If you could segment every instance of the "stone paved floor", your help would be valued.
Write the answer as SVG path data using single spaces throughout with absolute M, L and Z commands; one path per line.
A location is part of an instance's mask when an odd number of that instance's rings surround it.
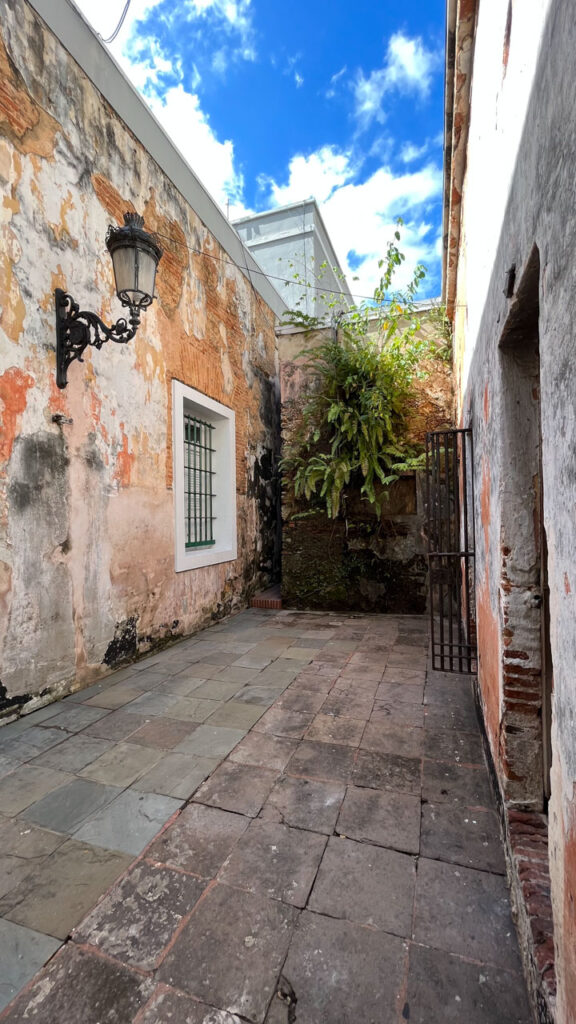
M 468 679 L 426 672 L 427 625 L 423 618 L 274 612 L 252 609 L 0 730 L 0 1010 L 3 1024 L 34 1020 L 44 1024 L 403 1024 L 527 1024 L 530 1018 L 509 907 L 500 838 Z

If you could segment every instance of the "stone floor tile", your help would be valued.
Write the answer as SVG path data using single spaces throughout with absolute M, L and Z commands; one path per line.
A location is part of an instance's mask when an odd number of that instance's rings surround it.
M 450 707 L 455 709 L 475 711 L 475 703 L 473 687 L 470 677 L 463 677 L 455 676 L 453 680 L 447 681 L 439 681 L 434 672 L 428 673 L 425 689 L 424 704 L 444 708 Z
M 201 757 L 191 754 L 172 752 L 163 757 L 151 770 L 147 772 L 133 783 L 131 788 L 141 792 L 154 793 L 173 797 L 183 800 L 189 799 L 206 778 L 219 765 L 219 759 Z
M 422 706 L 424 694 L 424 683 L 413 685 L 406 685 L 403 683 L 390 683 L 386 682 L 379 685 L 375 695 L 375 699 L 390 704 L 395 705 L 399 703 L 411 703 Z
M 336 675 L 326 675 L 319 672 L 306 672 L 298 675 L 292 682 L 290 686 L 289 692 L 303 691 L 327 695 L 331 690 L 337 677 Z
M 418 854 L 420 847 L 420 828 L 421 806 L 419 797 L 405 793 L 400 793 L 389 790 L 379 790 L 349 786 L 340 813 L 336 827 L 337 832 L 349 838 L 386 847 L 407 853 Z
M 335 691 L 328 695 L 322 707 L 322 714 L 367 721 L 370 717 L 373 709 L 373 699 L 351 693 L 342 694 L 341 692 Z
M 182 805 L 182 800 L 153 793 L 138 792 L 131 789 L 125 791 L 99 812 L 84 823 L 75 834 L 76 839 L 112 850 L 138 855 Z
M 421 790 L 421 759 L 386 754 L 360 749 L 353 769 L 351 781 L 355 786 L 377 789 L 393 789 L 401 792 L 419 795 Z
M 371 720 L 366 726 L 361 743 L 362 749 L 370 750 L 378 753 L 401 756 L 409 758 L 422 758 L 425 736 L 424 729 L 401 724 Z
M 69 943 L 61 952 L 14 1003 L 4 1018 L 3 1024 L 27 1024 L 33 1017 L 45 1024 L 60 1024 L 64 1022 L 88 1024 L 130 1024 L 141 1006 L 145 1004 L 153 989 L 152 981 L 104 958 L 87 953 Z
M 210 700 L 196 697 L 196 690 L 190 696 L 180 698 L 177 703 L 170 710 L 167 716 L 180 720 L 189 721 L 200 724 L 205 722 L 213 713 L 223 706 L 223 701 Z
M 0 755 L 0 778 L 8 774 L 13 771 L 20 766 L 21 762 L 17 760 L 6 757 Z
M 369 678 L 359 670 L 355 670 L 349 674 L 345 672 L 339 675 L 333 686 L 332 695 L 341 695 L 360 696 L 365 700 L 373 700 L 380 684 L 379 676 Z
M 284 775 L 279 778 L 261 812 L 261 817 L 266 820 L 280 822 L 296 828 L 309 830 L 329 835 L 333 832 L 346 788 L 342 783 L 313 781 Z
M 81 777 L 108 785 L 127 787 L 146 771 L 150 769 L 162 756 L 161 750 L 143 746 L 130 742 L 119 742 L 81 771 Z
M 221 758 L 225 756 L 236 747 L 246 734 L 247 729 L 237 729 L 207 724 L 203 724 L 198 726 L 194 733 L 179 744 L 175 751 L 204 757 Z
M 22 883 L 30 872 L 56 849 L 66 841 L 66 836 L 45 830 L 31 827 L 26 823 L 19 820 L 2 818 L 0 822 L 0 897 L 5 896 Z
M 301 664 L 292 660 L 277 659 L 271 664 L 260 672 L 257 679 L 259 685 L 287 685 L 293 681 L 299 674 L 302 668 Z
M 0 898 L 8 895 L 22 883 L 30 873 L 35 864 L 46 858 L 39 858 L 36 862 L 24 859 L 18 856 L 2 853 L 0 856 Z M 67 837 L 60 835 L 60 841 L 64 842 Z
M 419 862 L 415 906 L 414 940 L 420 943 L 510 970 L 520 970 L 516 936 L 511 916 L 506 881 L 502 876 L 421 858 Z
M 318 712 L 325 702 L 327 698 L 326 694 L 319 692 L 306 691 L 295 689 L 291 687 L 280 696 L 277 702 L 278 707 L 295 712 L 307 714 L 314 714 Z
M 227 666 L 220 671 L 214 678 L 219 681 L 234 683 L 238 683 L 238 685 L 247 685 L 255 682 L 260 672 L 259 669 L 242 668 L 237 666 Z
M 329 840 L 308 904 L 310 910 L 333 917 L 342 918 L 402 936 L 411 935 L 416 870 L 414 858 L 395 851 L 338 837 Z
M 211 715 L 207 721 L 206 725 L 215 725 L 244 730 L 250 729 L 261 717 L 264 712 L 264 708 L 260 705 L 249 704 L 232 700 L 228 700 Z
M 424 667 L 413 671 L 401 667 L 402 662 L 397 666 L 391 663 L 391 658 L 381 679 L 382 684 L 419 685 L 424 685 L 426 678 L 426 671 Z
M 243 655 L 236 659 L 231 663 L 233 668 L 264 669 L 275 659 L 273 653 L 268 650 L 259 650 L 257 646 L 250 652 Z
M 58 728 L 38 726 L 31 726 L 20 734 L 4 740 L 3 734 L 4 728 L 0 734 L 0 753 L 9 758 L 21 762 L 28 762 L 50 748 L 63 741 L 66 734 Z M 54 718 L 48 721 L 53 722 Z M 3 810 L 0 805 L 0 812 Z M 97 709 L 87 709 L 92 711 Z
M 506 869 L 498 818 L 494 811 L 481 809 L 471 810 L 465 807 L 457 807 L 444 803 L 435 804 L 427 802 L 422 809 L 421 854 L 427 858 L 471 867 L 499 874 L 505 874 Z
M 145 692 L 141 687 L 138 687 L 131 676 L 130 681 L 119 683 L 106 689 L 84 702 L 85 706 L 96 707 L 111 710 L 116 710 L 128 704 Z
M 147 852 L 148 859 L 172 866 L 205 878 L 214 878 L 248 826 L 250 819 L 212 807 L 194 803 L 185 808 L 172 824 L 159 836 Z
M 179 704 L 182 699 L 179 695 L 170 693 L 163 693 L 152 691 L 140 695 L 130 703 L 130 709 L 136 713 L 145 715 L 147 717 L 159 716 L 172 717 L 178 717 L 177 715 L 171 716 L 172 709 Z
M 44 767 L 44 766 L 76 774 L 111 748 L 113 741 L 86 736 L 82 732 L 70 736 L 56 746 L 52 747 L 31 762 L 35 766 Z
M 82 703 L 113 685 L 117 680 L 117 673 L 96 683 L 86 687 L 82 687 L 67 695 L 62 702 L 63 706 L 68 707 L 70 703 L 74 704 L 78 703 Z
M 470 767 L 427 760 L 423 760 L 423 774 L 422 799 L 434 803 L 452 803 L 465 805 L 470 808 L 481 807 L 495 809 L 494 794 L 485 767 Z
M 221 882 L 299 907 L 304 907 L 316 875 L 327 841 L 325 836 L 291 828 L 283 824 L 255 819 L 240 838 L 219 875 Z
M 159 986 L 153 997 L 142 1015 L 138 1019 L 139 1024 L 198 1024 L 245 1024 L 238 1016 L 222 1011 L 216 1011 L 211 1007 L 179 992 L 168 989 L 164 986 Z
M 284 651 L 282 657 L 289 660 L 295 660 L 301 663 L 306 664 L 312 661 L 317 654 L 319 654 L 319 648 L 308 648 L 296 646 L 291 646 Z
M 313 715 L 293 711 L 280 707 L 275 707 L 266 712 L 255 726 L 256 731 L 271 735 L 280 736 L 296 739 L 301 739 L 313 720 Z
M 70 705 L 68 708 L 49 720 L 50 729 L 59 729 L 69 733 L 77 733 L 105 716 L 110 712 L 104 708 L 90 707 L 85 704 L 80 705 Z
M 201 684 L 194 692 L 194 697 L 219 701 L 226 701 L 232 698 L 244 684 L 237 682 L 233 682 L 227 681 L 218 677 L 215 677 Z
M 209 665 L 213 666 L 218 670 L 233 663 L 239 656 L 238 652 L 233 652 L 214 649 L 206 649 L 198 652 L 199 661 L 198 659 L 195 664 L 204 666 Z
M 297 910 L 278 901 L 218 885 L 201 900 L 179 936 L 159 971 L 159 979 L 187 992 L 211 1005 L 259 1024 L 263 1022 L 279 976 L 298 914 Z
M 296 998 L 296 1020 L 306 1024 L 389 1024 L 399 1019 L 406 954 L 403 941 L 395 936 L 367 929 L 356 924 L 304 911 L 297 926 L 282 973 L 293 988 Z M 266 1024 L 288 1021 L 288 1017 L 274 1017 L 280 1001 L 274 999 Z
M 225 761 L 200 788 L 195 795 L 194 801 L 251 817 L 257 816 L 278 777 L 278 771 Z
M 297 741 L 282 737 L 268 736 L 261 733 L 251 732 L 241 742 L 231 755 L 231 760 L 237 763 L 252 765 L 282 771 L 297 747 Z
M 2 968 L 0 979 L 0 1013 L 24 986 L 59 948 L 60 941 L 3 919 L 0 919 L 0 961 Z
M 433 760 L 464 765 L 474 765 L 485 766 L 482 741 L 478 733 L 463 733 L 452 730 L 434 730 L 424 729 L 424 756 Z
M 400 725 L 420 728 L 424 727 L 424 708 L 416 703 L 384 701 L 375 700 L 371 717 L 371 721 L 384 727 Z
M 120 852 L 101 849 L 70 839 L 30 871 L 26 878 L 19 885 L 0 901 L 0 915 L 16 923 L 42 933 L 63 940 L 103 893 L 129 865 L 131 858 Z
M 447 730 L 452 729 L 464 732 L 475 732 L 478 727 L 478 715 L 475 707 L 462 708 L 432 704 L 424 706 L 424 724 L 426 728 Z
M 189 722 L 156 716 L 133 733 L 130 738 L 130 743 L 165 750 L 170 750 L 176 746 L 195 731 L 197 727 L 196 723 Z
M 20 720 L 29 726 L 36 726 L 41 724 L 54 717 L 62 711 L 65 706 L 58 700 L 39 708 L 36 710 L 23 715 Z
M 355 750 L 345 745 L 338 745 L 304 740 L 299 745 L 285 769 L 289 775 L 346 783 L 350 779 L 354 765 Z
M 0 856 L 12 855 L 22 860 L 37 860 L 51 853 L 64 842 L 66 837 L 53 831 L 35 827 L 19 819 L 0 817 Z
M 343 745 L 356 748 L 360 743 L 366 726 L 365 721 L 319 713 L 314 719 L 306 733 L 306 740 L 322 742 L 322 743 Z
M 158 688 L 161 693 L 171 694 L 183 697 L 193 696 L 198 688 L 204 685 L 207 680 L 195 677 L 193 678 L 186 678 L 176 675 L 168 678 L 161 683 Z
M 76 942 L 88 944 L 127 965 L 149 971 L 155 968 L 183 918 L 190 913 L 206 887 L 206 881 L 169 868 L 140 861 L 120 882 L 116 884 L 75 930 L 73 938 Z
M 49 793 L 68 783 L 72 780 L 72 776 L 68 773 L 47 768 L 36 767 L 29 765 L 22 765 L 15 770 L 0 779 L 0 813 L 9 816 L 14 816 Z
M 74 833 L 85 820 L 89 818 L 121 793 L 122 789 L 79 778 L 74 778 L 70 783 L 48 794 L 22 812 L 20 819 L 62 833 Z
M 121 709 L 112 712 L 104 718 L 96 722 L 83 731 L 83 735 L 112 740 L 116 742 L 126 739 L 149 720 L 149 716 Z
M 235 697 L 236 701 L 248 704 L 260 705 L 265 709 L 272 706 L 277 701 L 280 690 L 276 687 L 268 686 L 259 686 L 247 685 L 238 691 Z
M 501 970 L 496 967 L 470 962 L 443 952 L 425 947 L 411 945 L 405 1016 L 412 1024 L 427 1024 L 437 1021 L 447 1024 L 531 1024 L 533 1018 L 528 1004 L 524 978 L 519 974 Z
M 194 681 L 195 680 L 201 683 L 215 677 L 220 678 L 221 672 L 225 666 L 214 664 L 210 664 L 203 662 L 197 662 L 182 670 L 173 677 L 178 679 Z

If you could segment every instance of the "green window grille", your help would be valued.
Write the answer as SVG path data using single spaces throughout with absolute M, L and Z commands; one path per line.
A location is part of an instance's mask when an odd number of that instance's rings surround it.
M 215 544 L 214 531 L 213 498 L 213 481 L 212 456 L 215 450 L 212 446 L 213 425 L 188 414 L 184 414 L 184 463 L 185 489 L 184 498 L 185 504 L 186 548 L 193 548 Z

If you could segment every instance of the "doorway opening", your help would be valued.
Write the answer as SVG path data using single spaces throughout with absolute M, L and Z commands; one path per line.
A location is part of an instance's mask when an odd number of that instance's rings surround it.
M 545 810 L 550 791 L 550 716 L 553 675 L 550 642 L 550 621 L 546 533 L 544 523 L 540 394 L 539 311 L 540 263 L 538 249 L 534 246 L 516 293 L 500 341 L 500 362 L 502 390 L 502 454 L 500 610 L 502 637 L 502 682 L 499 754 L 502 768 L 505 800 L 512 806 L 533 810 Z

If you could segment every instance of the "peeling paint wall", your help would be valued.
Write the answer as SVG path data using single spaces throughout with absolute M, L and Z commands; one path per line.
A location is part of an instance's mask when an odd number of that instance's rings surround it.
M 91 681 L 119 661 L 175 636 L 188 634 L 210 619 L 243 606 L 253 591 L 270 580 L 279 566 L 275 483 L 278 448 L 278 366 L 273 314 L 196 213 L 25 0 L 0 0 L 0 410 L 0 645 L 2 693 L 8 701 L 21 695 L 57 694 Z M 175 573 L 171 385 L 173 377 L 235 410 L 239 557 L 234 561 L 186 572 Z M 112 266 L 104 242 L 109 223 L 121 223 L 124 211 L 135 209 L 144 215 L 146 229 L 157 233 L 164 252 L 157 278 L 157 300 L 144 315 L 136 338 L 127 345 L 109 343 L 70 366 L 66 391 L 58 391 L 55 381 L 54 287 L 69 291 L 80 304 L 112 324 L 123 312 L 114 293 Z
M 508 806 L 535 811 L 544 807 L 543 768 L 548 727 L 545 693 L 547 651 L 541 632 L 546 565 L 549 585 L 550 656 L 553 680 L 550 735 L 552 754 L 548 816 L 551 884 L 558 993 L 555 1013 L 558 1024 L 576 1023 L 576 571 L 576 234 L 574 172 L 576 161 L 576 74 L 574 67 L 576 32 L 573 4 L 565 0 L 537 0 L 529 5 L 480 0 L 476 30 L 466 172 L 463 182 L 454 314 L 457 397 L 461 425 L 473 427 L 475 452 L 479 680 L 488 734 L 502 792 Z

